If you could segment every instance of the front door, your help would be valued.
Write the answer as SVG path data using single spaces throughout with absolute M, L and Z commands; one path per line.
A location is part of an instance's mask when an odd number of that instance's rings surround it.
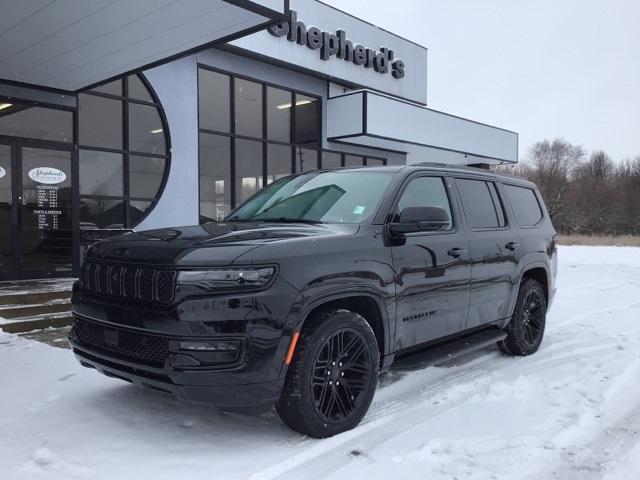
M 0 143 L 0 276 L 4 279 L 19 279 L 68 276 L 72 274 L 73 243 L 72 194 L 72 152 L 70 147 L 16 140 L 9 143 Z
M 13 196 L 13 150 L 12 145 L 0 143 L 0 280 L 9 278 L 13 270 L 13 259 L 14 255 L 13 248 L 13 224 L 15 221 L 15 216 Z
M 410 179 L 400 197 L 394 211 L 396 222 L 405 207 L 441 207 L 448 213 L 451 223 L 440 231 L 408 233 L 391 247 L 396 278 L 397 324 L 396 337 L 396 350 L 402 350 L 460 332 L 464 330 L 469 306 L 470 268 L 467 255 L 468 241 L 448 192 L 452 187 L 448 179 L 437 176 L 420 176 Z

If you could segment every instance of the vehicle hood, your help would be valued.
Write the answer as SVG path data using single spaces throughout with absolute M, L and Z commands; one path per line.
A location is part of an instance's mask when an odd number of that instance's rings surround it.
M 231 222 L 229 223 L 210 223 L 198 226 L 188 226 L 130 233 L 100 242 L 91 247 L 87 253 L 87 259 L 158 265 L 229 265 L 237 258 L 252 250 L 277 242 L 283 242 L 307 238 L 311 240 L 319 237 L 339 235 L 354 235 L 358 230 L 359 225 L 339 224 L 321 224 L 315 225 L 292 223 L 267 223 Z

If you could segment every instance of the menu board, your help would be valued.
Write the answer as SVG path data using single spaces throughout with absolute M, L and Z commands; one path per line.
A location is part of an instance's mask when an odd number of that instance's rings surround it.
M 34 212 L 38 219 L 38 229 L 43 230 L 58 230 L 60 223 L 60 217 L 63 213 L 59 208 L 59 200 L 58 196 L 59 192 L 59 187 L 56 185 L 36 185 L 37 197 L 37 208 Z

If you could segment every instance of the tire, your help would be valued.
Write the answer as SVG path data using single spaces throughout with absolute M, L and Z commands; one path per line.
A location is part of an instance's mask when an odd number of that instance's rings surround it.
M 536 280 L 528 279 L 521 283 L 512 318 L 505 330 L 508 335 L 505 340 L 498 343 L 500 350 L 507 355 L 525 356 L 533 354 L 537 351 L 543 339 L 546 322 L 546 313 L 547 307 L 545 295 L 541 285 Z
M 349 430 L 357 426 L 367 412 L 373 398 L 378 381 L 380 358 L 377 342 L 372 329 L 363 317 L 349 310 L 337 309 L 322 312 L 307 320 L 308 325 L 301 333 L 276 409 L 283 422 L 294 430 L 311 437 L 326 438 Z

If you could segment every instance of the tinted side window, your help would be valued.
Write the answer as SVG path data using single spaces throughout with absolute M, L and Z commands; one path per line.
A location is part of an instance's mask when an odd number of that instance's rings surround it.
M 515 214 L 518 224 L 523 227 L 527 227 L 534 226 L 542 220 L 543 216 L 541 208 L 534 191 L 528 188 L 509 185 L 503 185 Z
M 440 207 L 446 211 L 450 219 L 452 219 L 450 203 L 442 177 L 418 177 L 409 183 L 402 194 L 397 206 L 397 214 L 400 214 L 404 208 L 411 207 L 424 207 L 428 206 L 435 207 Z M 451 230 L 453 226 L 451 222 L 447 228 L 442 228 L 442 230 Z
M 491 182 L 487 182 L 497 215 L 498 221 L 498 226 L 502 227 L 506 226 L 506 219 L 502 202 L 496 188 L 495 184 Z
M 468 223 L 473 229 L 492 228 L 498 228 L 504 226 L 504 216 L 501 205 L 496 206 L 495 202 L 499 202 L 496 191 L 492 192 L 491 188 L 495 189 L 494 185 L 481 180 L 455 179 L 460 193 Z M 496 195 L 495 201 L 493 194 Z

